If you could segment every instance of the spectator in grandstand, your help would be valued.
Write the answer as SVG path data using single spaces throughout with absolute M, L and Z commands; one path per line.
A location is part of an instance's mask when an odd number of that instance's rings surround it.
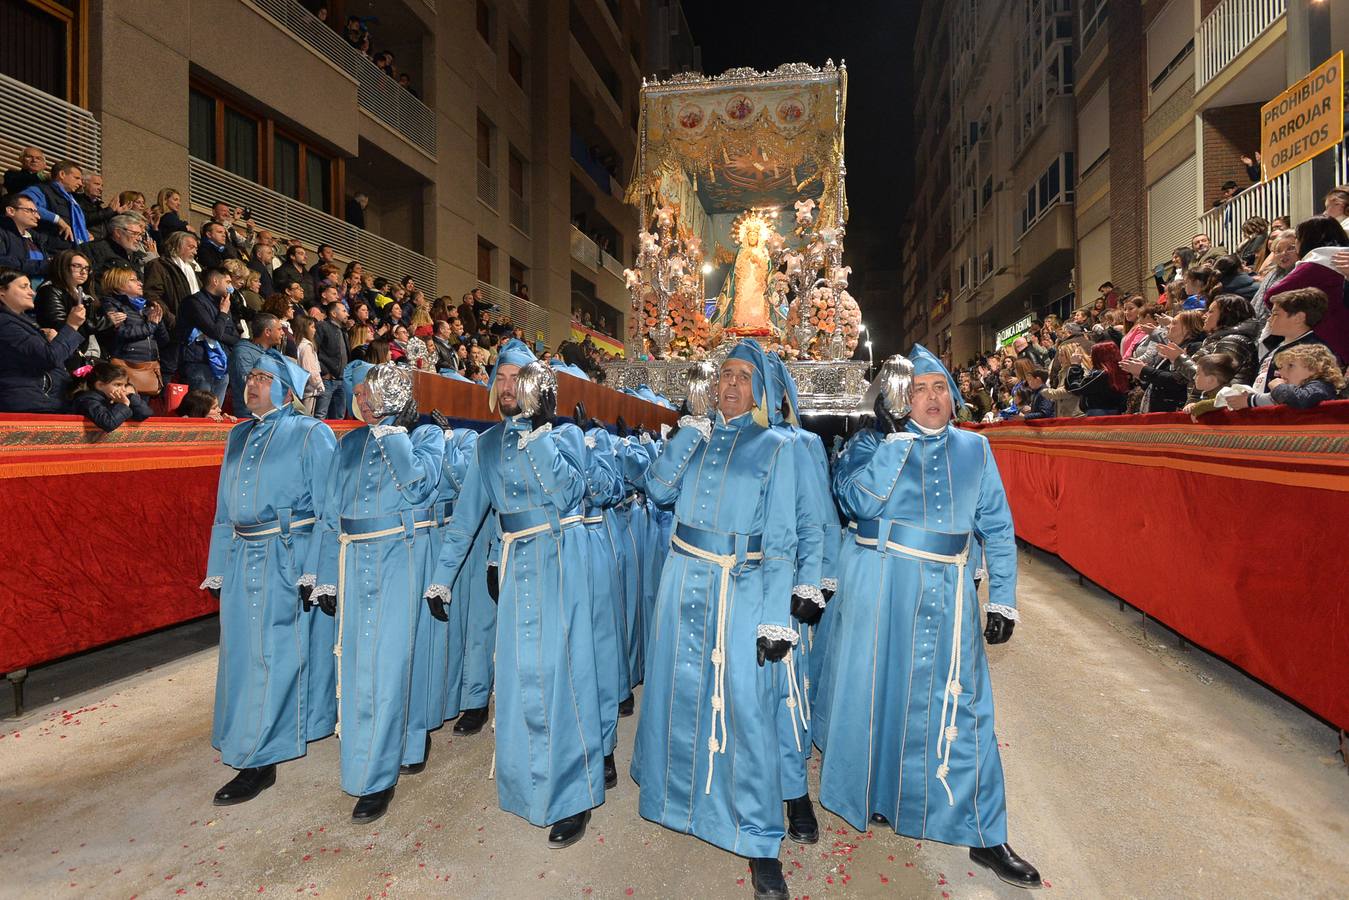
M 255 227 L 251 218 L 239 207 L 231 207 L 222 201 L 218 201 L 212 205 L 211 220 L 224 226 L 226 230 L 226 242 L 236 251 L 235 258 L 245 258 L 255 242 Z
M 77 390 L 71 401 L 72 411 L 83 416 L 105 432 L 111 432 L 128 420 L 141 421 L 150 417 L 152 412 L 148 404 L 130 383 L 127 371 L 124 367 L 106 360 L 99 360 L 88 366 L 89 370 L 77 384 Z
M 1214 199 L 1211 205 L 1214 209 L 1223 206 L 1235 197 L 1238 192 L 1238 183 L 1230 179 L 1222 183 L 1218 197 Z
M 1241 232 L 1243 240 L 1235 253 L 1243 265 L 1257 271 L 1266 253 L 1268 240 L 1271 232 L 1269 221 L 1261 216 L 1250 216 L 1242 225 Z
M 276 317 L 282 330 L 282 339 L 275 347 L 287 357 L 295 358 L 297 348 L 293 333 L 293 322 L 299 309 L 293 298 L 283 294 L 274 294 L 263 302 L 262 313 Z M 245 376 L 248 370 L 244 370 Z
M 243 268 L 239 261 L 231 261 L 240 265 L 243 270 L 237 276 L 239 287 L 234 294 L 242 306 L 242 317 L 249 321 L 262 311 L 264 301 L 261 291 L 262 274 L 252 269 Z M 232 271 L 232 279 L 236 277 Z
M 1135 348 L 1150 334 L 1155 324 L 1147 314 L 1150 306 L 1141 295 L 1133 295 L 1126 300 L 1122 310 L 1124 332 L 1121 339 L 1120 348 L 1122 358 L 1127 359 L 1134 356 Z
M 275 247 L 270 241 L 265 243 L 260 240 L 254 247 L 250 253 L 248 267 L 259 274 L 260 280 L 258 291 L 262 297 L 270 296 L 275 290 L 273 272 L 273 266 Z
M 284 347 L 286 336 L 281 320 L 274 314 L 264 311 L 253 318 L 250 338 L 239 341 L 231 351 L 228 366 L 229 389 L 236 402 L 236 410 L 240 407 L 247 376 L 259 359 L 270 349 Z
M 239 251 L 230 243 L 226 227 L 219 222 L 209 221 L 202 227 L 202 235 L 197 253 L 197 261 L 202 269 L 221 267 L 225 260 L 242 258 Z
M 1262 180 L 1261 153 L 1257 150 L 1251 155 L 1243 155 L 1240 160 L 1244 167 L 1247 176 L 1252 183 L 1258 183 Z
M 377 333 L 375 323 L 371 316 L 371 306 L 362 304 L 354 308 L 351 327 L 348 332 L 348 347 L 353 359 L 363 355 L 368 344 L 375 339 Z
M 1265 326 L 1265 333 L 1258 347 L 1260 358 L 1252 386 L 1257 393 L 1264 393 L 1275 376 L 1275 357 L 1278 352 L 1297 346 L 1324 345 L 1324 341 L 1314 333 L 1314 329 L 1324 317 L 1329 301 L 1324 292 L 1315 288 L 1304 288 L 1279 294 L 1273 301 L 1273 309 Z
M 293 326 L 297 347 L 296 360 L 309 374 L 302 396 L 297 398 L 302 404 L 306 413 L 311 416 L 315 414 L 317 399 L 323 392 L 324 388 L 321 368 L 313 341 L 317 322 L 307 314 L 294 319 Z
M 193 389 L 209 390 L 223 404 L 229 385 L 229 356 L 241 339 L 231 315 L 230 276 L 222 269 L 208 269 L 201 274 L 201 290 L 187 298 L 180 308 L 173 339 L 172 356 L 176 359 L 179 379 Z M 242 409 L 242 387 L 236 395 Z
M 362 192 L 356 192 L 345 201 L 345 220 L 354 227 L 365 229 L 365 211 L 368 206 L 369 200 L 368 195 Z
M 1269 243 L 1269 249 L 1260 278 L 1256 293 L 1252 299 L 1252 304 L 1256 314 L 1262 321 L 1269 318 L 1271 309 L 1268 294 L 1269 289 L 1289 274 L 1298 262 L 1298 244 L 1296 232 L 1288 229 L 1274 232 Z
M 1158 265 L 1154 270 L 1154 279 L 1160 292 L 1165 290 L 1167 285 L 1183 281 L 1185 273 L 1193 263 L 1194 253 L 1190 247 L 1179 247 L 1174 250 L 1171 258 L 1168 263 Z
M 303 246 L 297 244 L 287 248 L 284 262 L 273 272 L 273 281 L 276 291 L 283 292 L 289 284 L 296 283 L 300 285 L 304 301 L 312 301 L 315 295 L 313 282 L 306 269 L 307 251 Z
M 1270 302 L 1281 293 L 1307 287 L 1318 288 L 1326 294 L 1328 301 L 1326 313 L 1313 330 L 1331 349 L 1341 361 L 1349 360 L 1349 308 L 1345 304 L 1346 279 L 1334 266 L 1333 257 L 1340 248 L 1349 247 L 1349 237 L 1335 218 L 1325 215 L 1312 217 L 1300 223 L 1297 229 L 1299 261 L 1291 273 L 1273 285 L 1264 296 Z
M 1025 409 L 1020 416 L 1025 420 L 1035 420 L 1057 417 L 1057 407 L 1053 400 L 1044 394 L 1049 375 L 1046 369 L 1038 367 L 1028 372 L 1023 382 L 1024 404 Z
M 1172 412 L 1180 410 L 1188 399 L 1189 383 L 1175 368 L 1171 359 L 1159 353 L 1150 363 L 1138 358 L 1121 360 L 1120 366 L 1123 370 L 1137 379 L 1145 388 L 1139 411 L 1143 413 L 1154 412 Z M 1168 343 L 1178 347 L 1184 354 L 1196 354 L 1204 338 L 1203 327 L 1204 314 L 1198 311 L 1191 310 L 1178 313 L 1172 320 L 1167 330 Z
M 103 202 L 104 183 L 101 174 L 94 172 L 86 174 L 81 190 L 75 194 L 75 199 L 82 211 L 92 240 L 106 237 L 106 227 L 111 218 L 124 210 L 118 205 L 109 206 Z
M 83 185 L 83 175 L 80 166 L 71 160 L 63 160 L 52 165 L 48 179 L 24 189 L 21 194 L 32 199 L 38 208 L 40 221 L 37 230 L 47 235 L 49 244 L 60 249 L 89 242 L 91 238 L 82 210 L 75 195 Z
M 321 280 L 321 269 L 325 266 L 335 266 L 335 250 L 332 245 L 325 243 L 319 243 L 316 253 L 317 259 L 309 271 L 310 278 L 317 286 Z
M 161 241 L 166 240 L 173 233 L 190 230 L 188 224 L 181 215 L 181 194 L 177 189 L 169 187 L 161 189 L 158 194 L 156 204 L 159 208 L 160 217 L 157 226 Z
M 350 398 L 346 397 L 342 375 L 349 359 L 348 340 L 346 330 L 350 324 L 347 307 L 339 300 L 329 303 L 325 309 L 325 318 L 317 323 L 314 341 L 324 390 L 317 398 L 314 414 L 319 418 L 341 419 L 346 416 Z
M 1220 256 L 1212 262 L 1209 280 L 1205 288 L 1205 295 L 1214 297 L 1224 294 L 1234 294 L 1252 301 L 1258 289 L 1258 284 L 1244 271 L 1242 262 L 1236 254 Z
M 1191 249 L 1194 255 L 1193 264 L 1197 265 L 1209 262 L 1218 257 L 1226 254 L 1226 250 L 1220 246 L 1213 245 L 1210 237 L 1205 233 L 1198 233 L 1192 238 Z
M 459 363 L 457 351 L 458 343 L 454 337 L 453 326 L 451 322 L 444 319 L 434 321 L 432 328 L 432 344 L 436 354 L 437 370 L 442 372 L 448 370 L 459 371 Z
M 1093 344 L 1086 366 L 1081 362 L 1070 366 L 1066 378 L 1066 385 L 1069 391 L 1078 396 L 1086 416 L 1120 415 L 1125 411 L 1129 386 L 1128 377 L 1120 367 L 1119 347 L 1112 341 L 1106 340 Z
M 200 390 L 194 390 L 187 393 L 177 408 L 178 417 L 191 418 L 207 418 L 217 422 L 236 422 L 238 418 L 223 413 L 220 403 L 211 392 Z
M 1323 214 L 1334 219 L 1340 223 L 1342 227 L 1349 231 L 1349 185 L 1339 185 L 1327 193 L 1323 200 Z
M 1275 355 L 1278 376 L 1269 381 L 1269 393 L 1251 395 L 1252 406 L 1283 405 L 1297 409 L 1308 409 L 1324 401 L 1337 399 L 1345 385 L 1344 375 L 1332 352 L 1325 345 L 1306 344 L 1277 351 Z
M 164 254 L 148 263 L 145 269 L 144 289 L 146 298 L 157 302 L 165 310 L 165 327 L 173 330 L 180 307 L 186 299 L 200 290 L 200 268 L 196 260 L 198 238 L 191 231 L 179 230 L 165 236 L 163 246 Z
M 18 159 L 18 168 L 5 171 L 3 181 L 5 194 L 17 194 L 46 180 L 48 168 L 44 152 L 38 147 L 30 146 L 23 148 Z
M 99 325 L 92 314 L 96 307 L 95 299 L 85 290 L 91 271 L 89 261 L 79 251 L 68 250 L 59 252 L 51 261 L 45 279 L 36 292 L 35 311 L 38 326 L 43 329 L 59 330 L 66 320 L 73 305 L 80 304 L 85 306 L 88 317 L 81 331 L 83 338 L 80 349 L 85 349 L 89 337 Z
M 1221 389 L 1234 383 L 1237 369 L 1237 362 L 1225 352 L 1202 354 L 1194 359 L 1192 385 L 1189 402 L 1183 407 L 1183 412 L 1190 414 L 1195 419 L 1217 409 L 1218 394 Z
M 71 379 L 64 364 L 78 349 L 82 340 L 80 330 L 87 318 L 84 304 L 73 304 L 62 326 L 50 340 L 28 315 L 34 306 L 35 292 L 27 275 L 14 269 L 0 269 L 0 412 L 46 413 L 63 411 L 66 407 L 66 392 Z
M 102 347 L 105 358 L 123 360 L 132 363 L 158 362 L 169 347 L 169 333 L 164 323 L 164 308 L 157 303 L 147 301 L 144 295 L 143 284 L 131 268 L 124 266 L 113 266 L 104 271 L 99 282 L 102 313 L 110 318 L 117 316 L 116 321 L 110 332 L 110 344 Z
M 1261 330 L 1261 323 L 1254 315 L 1250 302 L 1236 295 L 1220 295 L 1211 302 L 1204 312 L 1204 338 L 1196 354 L 1187 353 L 1173 342 L 1160 346 L 1157 351 L 1172 362 L 1173 368 L 1195 388 L 1195 360 L 1202 355 L 1224 354 L 1234 365 L 1232 378 L 1224 382 L 1222 386 L 1234 382 L 1251 385 L 1256 373 L 1257 354 L 1255 341 Z
M 146 264 L 153 257 L 142 248 L 147 232 L 146 220 L 136 213 L 127 212 L 113 217 L 108 224 L 108 233 L 106 237 L 88 244 L 82 249 L 94 267 L 96 277 L 114 265 L 124 265 L 133 269 L 143 279 Z
M 1184 287 L 1186 298 L 1182 308 L 1188 310 L 1202 310 L 1208 305 L 1209 297 L 1207 290 L 1210 283 L 1213 270 L 1211 266 L 1206 264 L 1198 264 L 1187 270 L 1184 279 Z
M 0 267 L 20 271 L 32 278 L 40 278 L 45 274 L 49 266 L 51 251 L 46 238 L 35 230 L 39 219 L 39 212 L 36 204 L 26 195 L 10 194 L 3 201 L 5 216 L 0 222 Z

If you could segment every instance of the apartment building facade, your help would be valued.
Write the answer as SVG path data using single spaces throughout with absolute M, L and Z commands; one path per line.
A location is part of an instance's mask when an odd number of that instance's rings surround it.
M 435 293 L 454 295 L 479 287 L 553 347 L 569 334 L 572 310 L 585 309 L 620 336 L 629 308 L 621 274 L 638 221 L 620 198 L 636 152 L 638 95 L 650 37 L 642 0 L 345 0 L 326 3 L 328 23 L 314 15 L 320 4 L 285 0 L 188 0 L 177 5 L 135 0 L 1 0 L 0 25 L 0 161 L 11 167 L 21 145 L 42 145 L 49 161 L 68 156 L 103 174 L 107 191 L 179 189 L 199 221 L 217 198 L 250 209 L 261 225 L 309 244 L 333 243 L 341 260 L 359 259 L 380 275 L 410 275 Z M 349 15 L 366 19 L 375 51 L 389 50 L 417 93 L 408 92 L 345 41 L 340 31 Z M 369 196 L 364 229 L 345 222 L 348 203 L 357 192 Z

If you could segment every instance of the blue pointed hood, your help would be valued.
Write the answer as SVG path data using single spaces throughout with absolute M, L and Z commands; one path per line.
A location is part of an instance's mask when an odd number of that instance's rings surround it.
M 489 409 L 497 411 L 496 392 L 495 388 L 498 371 L 502 365 L 515 365 L 521 367 L 537 360 L 536 356 L 522 340 L 512 338 L 504 343 L 499 350 L 496 362 L 493 367 L 488 381 L 489 397 Z
M 966 404 L 954 378 L 938 357 L 920 344 L 915 343 L 907 356 L 913 367 L 913 375 L 940 374 L 944 376 L 948 383 L 953 402 L 953 409 L 958 409 Z
M 779 394 L 775 410 L 770 410 L 770 419 L 776 424 L 783 422 L 795 426 L 801 425 L 798 403 L 798 394 L 797 387 L 783 359 L 778 354 L 768 354 L 773 371 L 773 375 Z M 786 415 L 782 414 L 781 403 L 783 397 L 787 400 L 789 409 Z
M 310 374 L 295 361 L 286 357 L 274 348 L 264 352 L 253 365 L 253 370 L 267 372 L 273 376 L 271 387 L 271 400 L 274 407 L 279 408 L 285 406 L 285 395 L 288 390 L 297 398 L 302 398 Z
M 755 405 L 754 421 L 767 428 L 771 422 L 771 398 L 777 394 L 776 381 L 768 355 L 756 341 L 750 338 L 743 338 L 729 353 L 727 359 L 736 359 L 749 363 L 753 369 L 752 382 L 752 389 Z

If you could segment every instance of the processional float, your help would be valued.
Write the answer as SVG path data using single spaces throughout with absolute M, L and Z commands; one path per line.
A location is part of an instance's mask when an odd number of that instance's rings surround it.
M 608 365 L 610 386 L 635 388 L 643 384 L 676 401 L 683 398 L 683 385 L 690 361 L 722 358 L 741 337 L 751 337 L 783 356 L 799 388 L 803 412 L 846 412 L 854 407 L 866 387 L 866 362 L 850 360 L 860 338 L 860 310 L 847 289 L 851 269 L 842 263 L 848 210 L 845 191 L 844 134 L 847 86 L 846 67 L 829 61 L 821 68 L 791 63 L 766 73 L 742 67 L 714 77 L 683 73 L 665 81 L 642 83 L 638 153 L 625 200 L 641 210 L 636 261 L 624 273 L 632 304 L 627 340 L 627 358 Z

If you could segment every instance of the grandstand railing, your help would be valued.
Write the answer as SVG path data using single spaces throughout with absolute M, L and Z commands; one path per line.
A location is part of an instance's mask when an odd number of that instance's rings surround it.
M 1200 24 L 1196 34 L 1195 53 L 1195 92 L 1199 91 L 1269 28 L 1286 15 L 1288 0 L 1223 0 Z
M 437 267 L 430 258 L 256 183 L 196 158 L 189 157 L 189 196 L 197 209 L 208 214 L 211 203 L 221 200 L 235 206 L 249 207 L 257 224 L 282 236 L 299 240 L 313 248 L 323 242 L 332 245 L 337 256 L 349 260 L 360 261 L 368 273 L 396 280 L 410 274 L 428 294 L 436 293 Z
M 345 41 L 340 35 L 294 0 L 247 0 L 278 22 L 283 27 L 331 61 L 357 81 L 358 105 L 376 119 L 389 127 L 433 159 L 436 154 L 436 122 L 434 112 L 410 92 L 374 65 L 372 61 Z
M 1210 210 L 1199 218 L 1198 231 L 1209 235 L 1214 244 L 1223 246 L 1229 251 L 1235 251 L 1242 242 L 1241 226 L 1250 216 L 1260 216 L 1271 222 L 1277 216 L 1290 214 L 1289 174 L 1285 173 L 1276 178 L 1256 184 L 1237 195 L 1222 206 Z
M 606 271 L 621 281 L 625 280 L 623 263 L 599 247 L 597 243 L 573 225 L 570 231 L 570 248 L 571 256 L 593 271 Z
M 503 316 L 508 316 L 511 324 L 525 328 L 527 338 L 532 345 L 537 334 L 548 335 L 548 310 L 530 301 L 516 296 L 498 287 L 479 280 L 476 285 L 486 300 L 498 307 L 499 311 L 493 315 L 494 320 L 498 320 Z
M 65 159 L 73 160 L 92 171 L 101 170 L 101 125 L 88 110 L 67 102 L 11 77 L 0 74 L 0 158 L 6 167 L 14 166 L 24 147 L 36 146 L 42 149 L 49 164 Z

